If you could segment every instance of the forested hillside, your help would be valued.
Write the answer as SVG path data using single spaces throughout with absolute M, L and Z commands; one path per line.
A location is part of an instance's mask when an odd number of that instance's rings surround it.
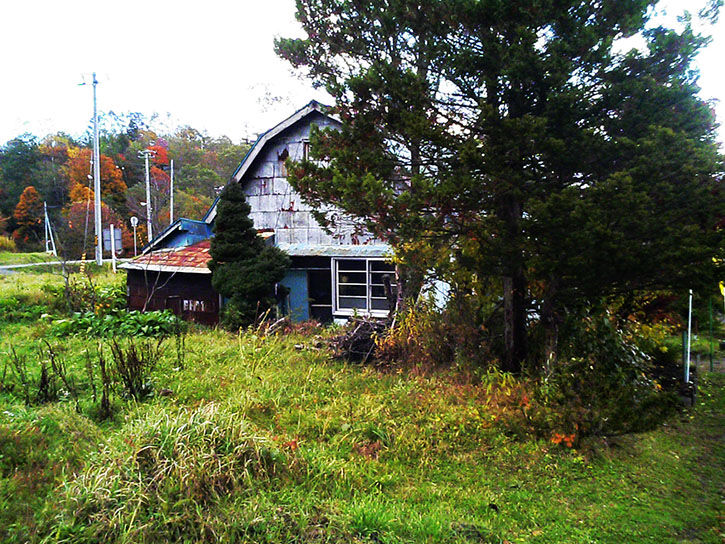
M 153 152 L 150 167 L 153 231 L 158 232 L 169 224 L 170 210 L 170 161 L 174 160 L 174 218 L 183 217 L 199 219 L 209 207 L 249 147 L 247 143 L 235 144 L 227 137 L 211 137 L 189 126 L 180 127 L 170 133 L 154 127 L 154 122 L 137 113 L 118 115 L 112 112 L 101 116 L 100 165 L 104 226 L 110 222 L 123 227 L 124 250 L 133 250 L 133 240 L 129 220 L 132 215 L 138 217 L 137 242 L 140 246 L 147 243 L 145 201 L 145 167 L 141 152 L 147 150 Z M 90 131 L 78 139 L 62 132 L 41 137 L 30 134 L 22 134 L 0 146 L 0 236 L 12 238 L 19 250 L 41 249 L 44 234 L 43 202 L 47 203 L 49 216 L 58 236 L 59 251 L 69 258 L 78 258 L 93 246 L 92 136 Z

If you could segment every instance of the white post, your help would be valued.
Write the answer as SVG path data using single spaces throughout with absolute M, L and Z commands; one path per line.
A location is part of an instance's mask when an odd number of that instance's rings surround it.
M 101 206 L 100 164 L 99 137 L 97 111 L 97 105 L 96 88 L 98 83 L 95 72 L 93 74 L 93 166 L 94 188 L 95 231 L 96 241 L 96 261 L 97 265 L 101 266 L 103 261 L 102 248 L 102 229 Z
M 170 226 L 174 221 L 174 163 L 173 158 L 170 162 L 170 222 Z
M 45 248 L 45 252 L 49 254 L 48 232 L 48 225 L 47 204 L 45 200 L 44 203 L 44 228 Z
M 685 373 L 685 381 L 687 384 L 690 380 L 690 372 L 691 350 L 691 333 L 692 311 L 692 307 L 693 293 L 691 288 L 689 292 L 688 325 L 687 340 L 686 350 Z
M 149 155 L 152 153 L 148 150 L 144 150 L 143 153 L 145 160 L 145 169 L 146 191 L 146 202 L 147 224 L 147 241 L 150 243 L 153 238 L 152 225 L 152 210 L 150 188 L 149 159 Z
M 112 269 L 115 274 L 116 272 L 116 257 L 115 238 L 114 225 L 112 222 L 110 225 L 110 243 L 111 253 Z
M 137 246 L 136 233 L 136 229 L 138 224 L 138 220 L 137 217 L 133 216 L 130 219 L 131 224 L 133 229 L 134 245 L 134 257 L 138 256 L 137 255 Z

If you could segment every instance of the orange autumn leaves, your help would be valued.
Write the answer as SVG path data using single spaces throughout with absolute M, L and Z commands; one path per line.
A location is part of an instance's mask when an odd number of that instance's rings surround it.
M 91 159 L 92 150 L 86 148 L 70 147 L 68 151 L 68 160 L 65 166 L 65 170 L 68 177 L 69 191 L 69 197 L 72 202 L 83 202 L 93 198 L 93 192 L 90 187 L 92 178 Z M 125 200 L 126 184 L 123 179 L 122 171 L 117 167 L 112 158 L 105 155 L 100 155 L 101 194 L 106 198 Z

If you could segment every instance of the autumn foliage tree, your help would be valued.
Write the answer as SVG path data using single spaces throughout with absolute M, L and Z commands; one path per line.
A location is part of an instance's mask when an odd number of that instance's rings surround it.
M 68 151 L 68 160 L 65 167 L 69 185 L 69 193 L 71 201 L 77 201 L 93 199 L 93 193 L 90 187 L 92 176 L 92 150 L 86 148 L 70 147 Z M 112 208 L 121 212 L 125 211 L 125 194 L 127 187 L 121 171 L 110 156 L 101 154 L 100 159 L 101 196 Z
M 40 241 L 44 227 L 43 218 L 43 203 L 37 190 L 32 186 L 28 186 L 22 193 L 13 215 L 17 228 L 13 233 L 13 237 L 19 246 L 26 249 L 38 245 Z

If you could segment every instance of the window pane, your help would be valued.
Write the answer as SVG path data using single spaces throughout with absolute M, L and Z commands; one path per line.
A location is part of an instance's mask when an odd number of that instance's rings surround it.
M 367 309 L 366 298 L 341 297 L 339 299 L 339 307 L 342 309 L 360 309 L 364 310 Z
M 384 299 L 371 299 L 371 305 L 373 310 L 389 310 L 388 300 Z
M 395 268 L 395 265 L 391 263 L 383 261 L 370 261 L 370 271 L 379 271 L 394 272 Z
M 371 273 L 371 284 L 384 285 L 384 278 L 386 275 L 391 284 L 395 285 L 395 278 L 394 274 L 388 273 L 382 273 L 379 272 L 375 273 Z
M 356 283 L 365 285 L 367 280 L 365 272 L 340 272 L 338 276 L 339 276 L 339 284 L 352 283 Z
M 365 260 L 338 260 L 337 262 L 338 266 L 338 270 L 343 270 L 347 271 L 352 270 L 357 270 L 364 271 L 366 270 L 365 265 Z
M 366 285 L 349 285 L 341 284 L 339 287 L 339 294 L 342 296 L 366 296 Z
M 374 285 L 370 287 L 371 291 L 371 296 L 381 298 L 386 298 L 385 290 L 384 286 L 378 285 Z M 397 288 L 394 284 L 391 288 L 392 296 L 396 296 L 397 292 Z

